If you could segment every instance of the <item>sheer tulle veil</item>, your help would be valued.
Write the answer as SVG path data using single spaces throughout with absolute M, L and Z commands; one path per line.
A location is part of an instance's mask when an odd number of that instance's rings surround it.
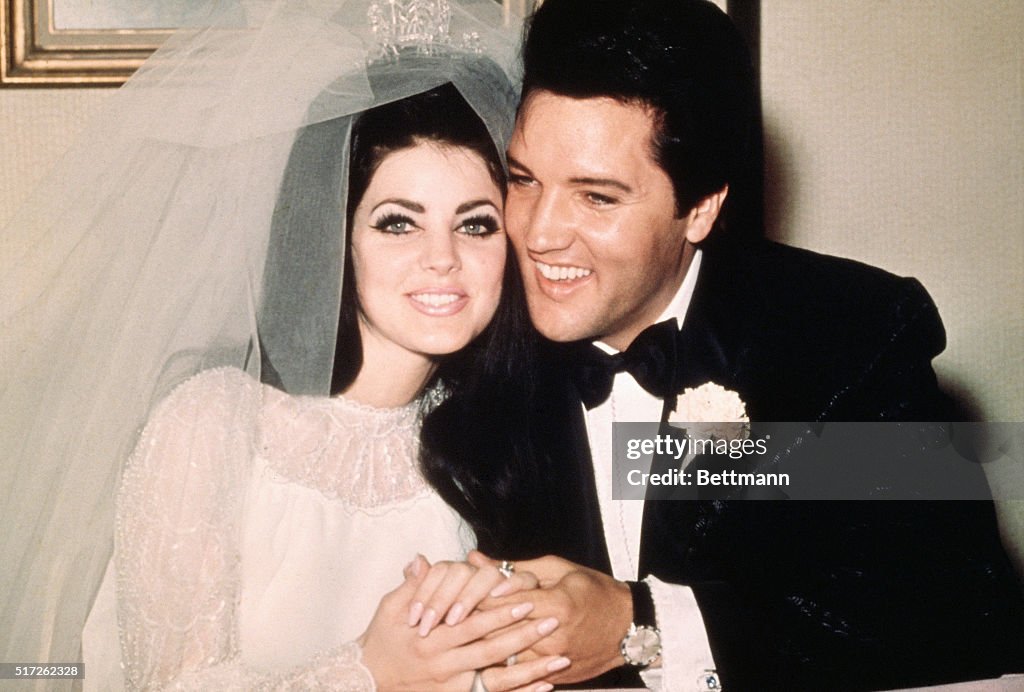
M 382 51 L 368 20 L 370 0 L 284 1 L 231 4 L 193 29 L 180 30 L 110 101 L 106 111 L 11 222 L 18 234 L 39 239 L 27 254 L 7 260 L 0 275 L 0 565 L 0 662 L 80 662 L 81 630 L 112 549 L 114 495 L 123 466 L 153 405 L 176 385 L 204 368 L 231 365 L 261 379 L 261 363 L 272 362 L 284 387 L 292 393 L 328 394 L 338 321 L 348 133 L 351 119 L 367 108 L 452 82 L 484 121 L 502 152 L 516 106 L 513 92 L 520 28 L 505 22 L 495 0 L 461 0 L 450 3 L 450 38 L 428 49 Z M 322 153 L 306 159 L 298 177 L 284 175 L 298 140 Z M 417 4 L 445 8 L 446 2 L 376 2 L 414 23 Z

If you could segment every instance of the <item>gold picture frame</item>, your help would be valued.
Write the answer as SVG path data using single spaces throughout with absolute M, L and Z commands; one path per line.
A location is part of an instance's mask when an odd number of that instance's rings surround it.
M 122 84 L 170 34 L 171 30 L 116 27 L 98 29 L 58 29 L 54 21 L 56 0 L 0 0 L 0 86 L 116 86 Z

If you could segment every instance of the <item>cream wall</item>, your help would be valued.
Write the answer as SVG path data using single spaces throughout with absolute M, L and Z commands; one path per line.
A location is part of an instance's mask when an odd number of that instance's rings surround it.
M 14 249 L 32 241 L 19 233 L 17 229 L 4 228 L 16 209 L 38 181 L 59 159 L 91 117 L 98 113 L 102 105 L 115 90 L 109 89 L 0 89 L 0 230 L 0 263 L 6 258 L 15 256 Z
M 933 295 L 947 326 L 949 347 L 935 363 L 944 385 L 967 399 L 985 419 L 1024 421 L 1024 76 L 1024 4 L 1018 0 L 912 0 L 865 0 L 851 1 L 763 0 L 762 5 L 762 61 L 770 235 L 786 242 L 879 265 L 899 274 L 917 276 Z

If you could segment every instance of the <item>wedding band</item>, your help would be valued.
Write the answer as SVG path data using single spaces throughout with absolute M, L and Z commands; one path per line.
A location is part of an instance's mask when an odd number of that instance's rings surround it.
M 512 666 L 516 665 L 517 661 L 517 654 L 513 654 L 507 658 L 505 664 L 506 662 L 506 666 Z
M 511 578 L 515 571 L 514 563 L 507 560 L 503 560 L 498 568 L 498 570 L 501 574 L 507 578 Z
M 482 672 L 478 669 L 474 675 L 473 681 L 471 686 L 469 692 L 490 692 L 484 683 L 482 677 Z

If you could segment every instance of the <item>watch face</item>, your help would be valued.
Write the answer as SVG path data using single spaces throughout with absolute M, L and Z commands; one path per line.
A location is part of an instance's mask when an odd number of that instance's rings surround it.
M 647 665 L 659 656 L 661 652 L 660 634 L 655 629 L 641 625 L 624 643 L 623 652 L 628 661 L 638 665 Z

